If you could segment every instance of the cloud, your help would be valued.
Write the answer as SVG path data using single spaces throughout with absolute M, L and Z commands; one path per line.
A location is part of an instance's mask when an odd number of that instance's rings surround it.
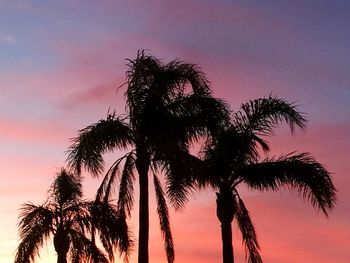
M 12 36 L 7 34 L 0 34 L 0 43 L 2 43 L 12 46 L 17 46 L 18 44 L 17 40 Z
M 33 143 L 42 143 L 59 144 L 63 144 L 61 143 L 67 141 L 70 135 L 67 129 L 54 120 L 45 122 L 41 121 L 31 121 L 17 120 L 1 119 L 0 141 L 4 144 L 9 142 L 24 143 L 28 142 Z

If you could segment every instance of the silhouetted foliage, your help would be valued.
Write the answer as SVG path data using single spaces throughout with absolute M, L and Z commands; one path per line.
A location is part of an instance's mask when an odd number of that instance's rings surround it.
M 62 169 L 57 175 L 49 191 L 49 198 L 41 205 L 35 205 L 31 203 L 25 203 L 21 209 L 19 227 L 20 243 L 18 247 L 15 259 L 15 263 L 27 263 L 34 262 L 39 255 L 39 250 L 47 241 L 51 237 L 53 237 L 54 248 L 58 256 L 57 263 L 62 263 L 67 262 L 67 256 L 72 263 L 92 262 L 99 263 L 114 261 L 115 248 L 119 248 L 121 254 L 124 254 L 126 261 L 130 251 L 132 243 L 127 225 L 123 214 L 119 214 L 117 208 L 113 205 L 107 202 L 98 202 L 86 201 L 82 199 L 82 189 L 80 178 L 64 169 Z M 107 255 L 102 250 L 98 248 L 95 242 L 95 235 L 98 235 Z
M 208 140 L 202 150 L 198 159 L 185 152 L 180 152 L 177 156 L 177 173 L 183 176 L 172 175 L 178 180 L 173 181 L 170 190 L 176 194 L 178 190 L 186 188 L 191 190 L 195 187 L 203 187 L 210 186 L 217 191 L 217 216 L 221 224 L 223 247 L 223 263 L 230 263 L 234 262 L 232 242 L 231 223 L 235 218 L 241 233 L 246 250 L 247 261 L 253 263 L 262 263 L 259 253 L 259 245 L 257 239 L 256 232 L 248 211 L 238 192 L 238 186 L 243 183 L 253 190 L 268 190 L 275 191 L 286 187 L 298 191 L 302 197 L 310 201 L 312 205 L 319 209 L 327 215 L 329 210 L 333 208 L 336 200 L 336 190 L 332 182 L 329 172 L 319 163 L 307 153 L 291 153 L 285 156 L 260 159 L 261 150 L 268 152 L 270 147 L 265 137 L 273 135 L 273 130 L 283 121 L 288 123 L 292 132 L 296 127 L 305 128 L 306 120 L 293 104 L 281 99 L 272 96 L 251 101 L 241 106 L 241 110 L 234 114 L 230 125 L 221 128 L 216 135 Z M 175 170 L 174 166 L 169 172 Z
M 154 57 L 139 51 L 136 59 L 129 61 L 127 74 L 127 89 L 125 94 L 127 102 L 127 117 L 121 117 L 110 113 L 107 118 L 89 126 L 82 130 L 69 149 L 68 161 L 70 166 L 79 174 L 82 166 L 96 176 L 102 172 L 104 165 L 103 154 L 108 151 L 123 149 L 129 149 L 128 153 L 115 162 L 106 174 L 98 193 L 98 199 L 109 199 L 114 185 L 119 181 L 119 193 L 118 208 L 129 216 L 133 206 L 134 170 L 137 171 L 140 192 L 139 209 L 139 232 L 138 263 L 148 263 L 148 238 L 149 224 L 148 191 L 148 180 L 149 172 L 153 174 L 157 203 L 157 207 L 162 233 L 165 240 L 165 246 L 168 262 L 174 262 L 174 251 L 168 212 L 163 190 L 156 174 L 158 170 L 164 168 L 165 160 L 172 160 L 172 156 L 180 150 L 188 151 L 192 142 L 197 141 L 200 137 L 217 131 L 219 125 L 229 120 L 227 106 L 221 101 L 212 97 L 208 82 L 204 75 L 196 65 L 191 64 L 176 60 L 164 64 Z M 173 196 L 172 200 L 176 203 L 181 204 L 181 188 L 178 194 Z M 172 180 L 166 175 L 168 183 Z

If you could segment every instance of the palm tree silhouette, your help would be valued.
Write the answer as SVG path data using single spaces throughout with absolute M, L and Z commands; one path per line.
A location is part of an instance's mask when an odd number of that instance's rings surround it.
M 127 73 L 127 89 L 126 94 L 128 115 L 123 118 L 110 113 L 107 118 L 87 127 L 81 131 L 78 137 L 73 140 L 73 144 L 69 150 L 68 162 L 73 169 L 80 174 L 82 165 L 95 176 L 102 172 L 104 163 L 102 153 L 116 149 L 129 149 L 128 153 L 114 163 L 105 176 L 98 193 L 98 197 L 109 198 L 112 187 L 120 175 L 119 197 L 118 205 L 129 217 L 133 204 L 133 196 L 134 170 L 137 171 L 139 182 L 139 218 L 138 263 L 147 263 L 149 259 L 148 252 L 149 224 L 148 172 L 153 174 L 157 204 L 157 209 L 168 262 L 174 262 L 174 254 L 173 241 L 170 229 L 169 216 L 163 189 L 156 174 L 159 169 L 167 165 L 164 161 L 168 159 L 180 149 L 187 151 L 191 142 L 208 133 L 217 130 L 217 126 L 229 118 L 228 110 L 223 102 L 212 97 L 207 80 L 201 71 L 194 65 L 175 60 L 167 64 L 163 64 L 156 58 L 139 51 L 136 59 L 129 61 L 129 69 Z M 184 192 L 178 191 L 172 198 L 175 205 L 180 206 L 184 199 Z
M 57 263 L 66 263 L 68 258 L 75 263 L 89 262 L 104 263 L 113 262 L 114 258 L 114 250 L 118 247 L 121 253 L 125 254 L 126 260 L 132 244 L 129 233 L 128 227 L 125 222 L 125 217 L 117 213 L 116 207 L 106 202 L 95 202 L 82 200 L 82 187 L 80 182 L 80 178 L 76 176 L 64 169 L 61 169 L 50 188 L 50 195 L 47 201 L 41 205 L 35 205 L 31 203 L 25 203 L 21 209 L 19 227 L 20 243 L 15 258 L 15 263 L 26 263 L 35 262 L 36 257 L 39 255 L 39 250 L 52 235 L 53 237 L 53 242 L 57 257 Z M 98 248 L 95 242 L 95 235 L 98 235 L 108 255 Z
M 192 189 L 195 184 L 200 188 L 210 185 L 217 191 L 217 216 L 221 224 L 223 263 L 234 263 L 231 222 L 235 219 L 241 232 L 246 251 L 247 262 L 256 263 L 261 263 L 262 259 L 259 253 L 259 246 L 255 229 L 247 209 L 238 192 L 239 185 L 244 184 L 250 189 L 263 191 L 268 190 L 274 191 L 286 187 L 297 191 L 304 198 L 310 201 L 313 206 L 320 209 L 327 215 L 329 210 L 334 206 L 336 199 L 336 191 L 328 171 L 307 153 L 292 153 L 279 157 L 267 158 L 261 161 L 259 157 L 261 152 L 260 148 L 265 152 L 269 151 L 269 144 L 263 137 L 273 135 L 273 130 L 283 121 L 288 123 L 293 133 L 295 127 L 304 128 L 307 121 L 294 105 L 280 99 L 271 97 L 258 99 L 242 104 L 240 111 L 234 114 L 231 125 L 222 128 L 215 136 L 208 140 L 200 154 L 200 160 L 184 152 L 178 155 L 185 168 L 178 168 L 177 173 L 183 172 L 184 177 L 173 184 L 170 190 L 176 192 L 178 187 L 186 187 Z

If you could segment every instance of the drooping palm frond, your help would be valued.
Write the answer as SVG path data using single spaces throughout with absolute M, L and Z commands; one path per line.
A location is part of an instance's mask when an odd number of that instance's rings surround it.
M 163 169 L 166 179 L 166 192 L 169 199 L 171 203 L 176 210 L 183 208 L 187 201 L 189 196 L 194 190 L 196 186 L 200 187 L 206 184 L 207 180 L 198 180 L 201 179 L 206 178 L 207 174 L 206 168 L 201 160 L 192 155 L 186 151 L 176 150 L 172 156 L 168 156 L 166 159 L 161 161 Z
M 70 258 L 72 263 L 83 263 L 87 262 L 96 263 L 109 263 L 108 259 L 101 250 L 97 247 L 95 243 L 88 239 L 88 238 L 78 231 L 71 229 L 69 235 L 70 233 L 70 237 L 72 244 L 72 248 L 70 251 Z
M 126 218 L 123 211 L 119 211 L 118 207 L 113 205 L 108 202 L 98 202 L 96 201 L 90 204 L 90 214 L 92 215 L 93 221 L 92 219 L 94 229 L 99 235 L 99 237 L 104 247 L 108 254 L 111 261 L 113 261 L 114 257 L 114 249 L 118 247 L 121 254 L 124 254 L 124 258 L 127 260 L 131 249 L 133 245 L 133 241 L 131 237 L 130 231 L 126 222 Z
M 307 153 L 302 153 L 298 154 L 290 154 L 290 155 L 267 159 L 259 163 L 249 165 L 241 169 L 239 173 L 242 179 L 249 187 L 260 190 L 278 190 L 281 186 L 284 187 L 295 189 L 301 194 L 303 198 L 310 200 L 312 205 L 319 209 L 321 209 L 323 213 L 327 215 L 330 209 L 334 207 L 336 200 L 336 190 L 332 182 L 331 176 L 324 166 L 316 161 Z
M 51 228 L 52 230 L 52 225 L 54 222 L 55 215 L 53 211 L 52 212 L 52 207 L 50 203 L 44 203 L 43 205 L 37 206 L 31 203 L 26 203 L 21 207 L 20 214 L 19 231 L 20 237 L 25 236 L 30 230 L 31 226 L 33 226 L 37 224 L 42 225 L 48 225 L 50 230 Z
M 162 77 L 165 81 L 164 86 L 172 88 L 175 90 L 180 90 L 182 96 L 185 89 L 185 85 L 188 84 L 191 86 L 193 93 L 206 95 L 210 95 L 211 93 L 209 86 L 209 82 L 204 74 L 198 66 L 194 64 L 188 63 L 178 60 L 174 60 L 164 65 Z M 171 94 L 173 98 L 179 94 L 179 92 L 172 92 L 167 89 L 166 94 Z
M 167 259 L 168 263 L 173 263 L 175 258 L 174 251 L 174 245 L 171 231 L 170 226 L 170 222 L 168 209 L 165 198 L 163 188 L 162 190 L 161 184 L 158 178 L 154 173 L 153 176 L 156 197 L 157 203 L 157 212 L 158 212 L 161 231 L 164 239 L 166 255 L 167 255 Z
M 97 201 L 108 201 L 117 183 L 120 176 L 120 171 L 122 168 L 123 160 L 124 162 L 127 157 L 129 157 L 127 156 L 133 152 L 129 152 L 115 161 L 108 170 L 104 177 L 100 186 L 97 191 L 96 198 Z
M 123 171 L 121 175 L 120 183 L 119 187 L 118 206 L 119 211 L 123 211 L 127 216 L 130 216 L 134 201 L 133 192 L 134 194 L 134 189 L 133 185 L 135 180 L 134 172 L 135 162 L 135 155 L 132 151 L 126 158 L 124 165 Z
M 289 125 L 292 132 L 296 129 L 294 127 L 305 128 L 306 124 L 306 120 L 302 113 L 298 111 L 295 105 L 284 100 L 274 97 L 270 96 L 267 98 L 262 98 L 254 100 L 248 101 L 250 102 L 241 105 L 241 110 L 234 114 L 233 121 L 234 125 L 241 128 L 245 132 L 250 132 L 257 133 L 263 135 L 271 135 L 275 127 L 279 124 L 284 121 Z
M 61 211 L 64 215 L 64 223 L 66 227 L 67 228 L 71 228 L 75 229 L 75 230 L 85 234 L 91 232 L 93 222 L 90 209 L 92 201 L 84 200 L 80 200 L 82 201 L 77 202 L 66 207 Z
M 259 253 L 259 246 L 256 233 L 255 228 L 252 222 L 249 212 L 245 206 L 243 201 L 237 193 L 235 198 L 236 206 L 235 204 L 236 210 L 235 217 L 238 224 L 246 250 L 246 257 L 249 263 L 261 263 L 263 262 Z
M 109 114 L 105 120 L 101 120 L 97 123 L 91 125 L 79 131 L 79 136 L 71 140 L 74 143 L 69 147 L 68 152 L 69 154 L 67 159 L 69 164 L 76 173 L 80 174 L 81 170 L 81 166 L 83 166 L 94 175 L 98 175 L 103 169 L 104 161 L 102 155 L 106 152 L 116 148 L 123 149 L 134 143 L 133 131 L 131 129 L 123 120 L 115 116 L 115 114 Z
M 15 259 L 15 263 L 23 263 L 34 262 L 35 258 L 39 255 L 39 250 L 52 233 L 54 231 L 53 227 L 54 221 L 54 213 L 50 210 L 48 205 L 36 206 L 30 203 L 25 203 L 21 209 L 19 227 L 19 233 L 21 241 L 17 249 Z
M 265 140 L 253 133 L 254 134 L 250 134 L 251 141 L 251 145 L 255 145 L 253 147 L 256 149 L 258 145 L 260 146 L 262 150 L 266 153 L 270 150 L 270 147 L 267 141 Z M 257 159 L 258 155 L 258 153 L 255 155 Z
M 44 229 L 40 226 L 38 225 L 32 227 L 32 231 L 28 232 L 26 236 L 25 237 L 20 240 L 22 240 L 17 249 L 16 255 L 15 258 L 15 263 L 22 263 L 35 262 L 35 258 L 40 255 L 39 254 L 39 250 L 41 246 L 42 247 L 44 243 L 49 236 L 49 233 L 41 232 Z
M 127 219 L 125 215 L 126 214 L 120 213 L 118 210 L 118 217 L 116 221 L 112 221 L 114 222 L 113 230 L 115 236 L 118 236 L 118 239 L 114 237 L 114 240 L 118 240 L 117 245 L 119 249 L 120 253 L 120 255 L 124 255 L 124 259 L 127 263 L 134 246 L 134 239 L 131 231 L 127 223 Z

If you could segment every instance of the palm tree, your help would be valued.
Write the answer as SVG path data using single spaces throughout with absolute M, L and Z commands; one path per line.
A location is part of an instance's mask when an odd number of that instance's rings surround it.
M 163 167 L 165 161 L 180 149 L 187 151 L 191 143 L 200 137 L 213 131 L 217 130 L 217 126 L 228 120 L 229 115 L 226 105 L 221 101 L 212 97 L 207 80 L 202 72 L 194 65 L 175 60 L 167 64 L 162 63 L 154 57 L 139 51 L 136 59 L 129 61 L 129 69 L 127 73 L 127 90 L 125 94 L 127 101 L 127 116 L 123 118 L 110 113 L 107 118 L 87 127 L 81 131 L 78 137 L 73 140 L 73 144 L 69 150 L 68 163 L 79 174 L 82 166 L 96 176 L 102 172 L 104 164 L 102 153 L 113 150 L 128 149 L 127 154 L 116 161 L 105 175 L 97 198 L 108 199 L 115 183 L 120 176 L 118 207 L 129 216 L 133 205 L 133 185 L 135 178 L 134 171 L 137 171 L 139 182 L 139 218 L 138 263 L 147 263 L 149 259 L 148 252 L 149 226 L 148 181 L 149 172 L 153 174 L 157 204 L 157 210 L 163 235 L 168 262 L 174 262 L 174 251 L 167 206 L 162 187 L 156 174 L 159 169 Z M 181 205 L 184 199 L 185 193 L 180 191 L 172 199 L 176 205 Z
M 288 123 L 292 132 L 296 127 L 305 128 L 306 120 L 294 105 L 272 96 L 251 101 L 241 106 L 241 110 L 234 114 L 231 125 L 224 128 L 215 136 L 208 140 L 200 155 L 201 160 L 182 152 L 182 160 L 187 168 L 180 168 L 185 177 L 179 179 L 178 186 L 173 182 L 171 190 L 176 192 L 178 187 L 186 187 L 192 188 L 195 180 L 195 184 L 200 187 L 209 185 L 216 190 L 217 216 L 221 224 L 223 263 L 234 263 L 231 222 L 235 219 L 237 223 L 245 245 L 247 260 L 251 263 L 261 263 L 262 259 L 259 253 L 259 246 L 255 229 L 247 209 L 238 192 L 238 187 L 243 183 L 250 189 L 263 191 L 268 190 L 274 191 L 286 187 L 297 190 L 302 197 L 310 201 L 313 206 L 322 210 L 324 214 L 328 215 L 328 211 L 334 206 L 336 199 L 336 191 L 328 171 L 307 153 L 291 153 L 287 155 L 260 160 L 260 146 L 264 152 L 269 151 L 269 144 L 263 137 L 272 135 L 274 129 L 283 121 Z
M 82 200 L 82 187 L 80 182 L 80 178 L 75 176 L 71 173 L 64 169 L 61 169 L 54 181 L 50 189 L 50 195 L 47 201 L 41 205 L 35 205 L 31 203 L 25 203 L 21 209 L 19 227 L 20 243 L 15 258 L 15 263 L 26 263 L 35 262 L 36 257 L 39 255 L 39 250 L 52 235 L 58 263 L 67 263 L 67 256 L 71 262 L 78 263 L 87 262 L 104 263 L 113 262 L 115 248 L 119 248 L 120 252 L 125 254 L 125 259 L 127 259 L 132 242 L 130 238 L 128 227 L 125 222 L 125 216 L 117 214 L 117 208 L 107 202 L 95 202 Z M 95 236 L 97 233 L 108 255 L 98 248 L 95 242 Z

